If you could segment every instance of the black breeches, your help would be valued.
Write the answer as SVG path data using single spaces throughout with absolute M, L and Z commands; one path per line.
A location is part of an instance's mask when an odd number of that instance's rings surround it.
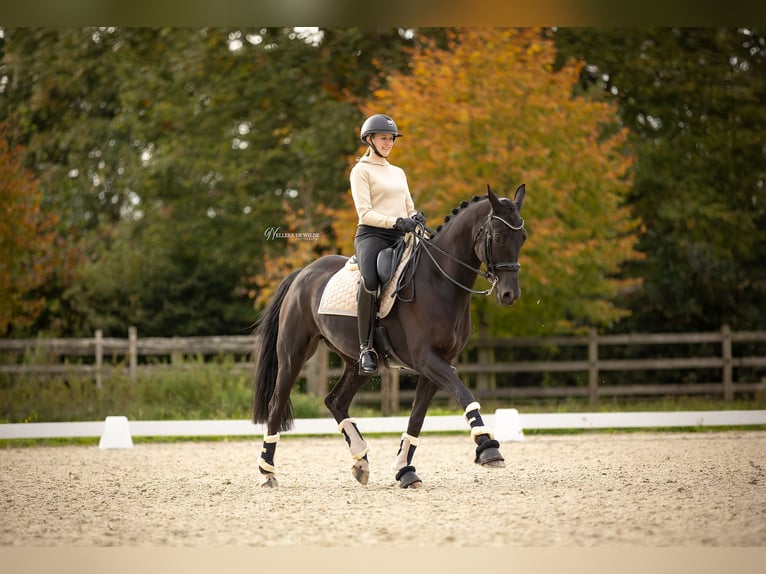
M 380 251 L 392 245 L 402 237 L 403 233 L 399 231 L 360 225 L 356 233 L 354 245 L 360 271 L 366 290 L 373 293 L 379 288 L 379 281 L 377 271 L 377 256 Z

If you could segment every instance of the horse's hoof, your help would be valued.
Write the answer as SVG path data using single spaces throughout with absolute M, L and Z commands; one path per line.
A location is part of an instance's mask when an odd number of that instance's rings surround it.
M 267 474 L 267 479 L 261 486 L 264 488 L 276 488 L 278 487 L 278 483 L 274 475 L 273 474 L 269 474 L 268 476 Z
M 367 484 L 370 476 L 369 463 L 365 458 L 356 461 L 352 467 L 351 471 L 353 476 L 360 484 L 365 485 Z
M 420 489 L 422 486 L 422 481 L 414 471 L 408 471 L 401 475 L 398 479 L 400 488 L 405 489 L 409 488 L 414 489 Z
M 493 460 L 485 462 L 487 463 L 482 463 L 482 467 L 489 468 L 503 468 L 507 467 L 503 459 L 499 459 L 497 460 Z
M 505 464 L 504 459 L 498 447 L 493 445 L 499 444 L 495 441 L 491 441 L 494 443 L 489 445 L 477 448 L 478 453 L 477 454 L 476 463 L 488 468 L 505 468 Z
M 500 443 L 494 439 L 488 437 L 484 440 L 481 440 L 476 448 L 476 457 L 474 460 L 475 463 L 488 468 L 505 468 L 505 460 L 500 452 Z
M 422 481 L 418 480 L 417 480 L 406 486 L 401 486 L 401 488 L 411 489 L 415 489 L 416 490 L 421 489 L 423 485 Z

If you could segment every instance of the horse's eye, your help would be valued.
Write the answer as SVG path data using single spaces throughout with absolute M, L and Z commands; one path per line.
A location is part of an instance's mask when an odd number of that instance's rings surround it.
M 499 245 L 503 243 L 504 239 L 503 235 L 498 233 L 497 233 L 493 235 L 493 242 L 494 242 Z

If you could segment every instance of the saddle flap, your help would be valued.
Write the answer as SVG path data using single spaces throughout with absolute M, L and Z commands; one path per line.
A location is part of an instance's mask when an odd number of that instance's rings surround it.
M 399 240 L 393 245 L 380 251 L 377 257 L 376 264 L 378 276 L 380 280 L 381 285 L 386 285 L 392 278 L 403 255 L 407 245 L 404 240 Z

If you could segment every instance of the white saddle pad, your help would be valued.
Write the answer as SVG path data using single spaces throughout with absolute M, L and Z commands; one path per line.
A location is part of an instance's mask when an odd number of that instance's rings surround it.
M 355 259 L 349 259 L 347 263 L 331 277 L 324 289 L 318 310 L 319 314 L 357 316 L 357 297 L 361 276 Z M 396 298 L 393 292 L 400 276 L 412 252 L 414 241 L 410 239 L 407 243 L 401 260 L 395 271 L 391 281 L 389 281 L 381 295 L 378 313 L 378 317 L 382 318 L 386 317 L 392 308 Z

